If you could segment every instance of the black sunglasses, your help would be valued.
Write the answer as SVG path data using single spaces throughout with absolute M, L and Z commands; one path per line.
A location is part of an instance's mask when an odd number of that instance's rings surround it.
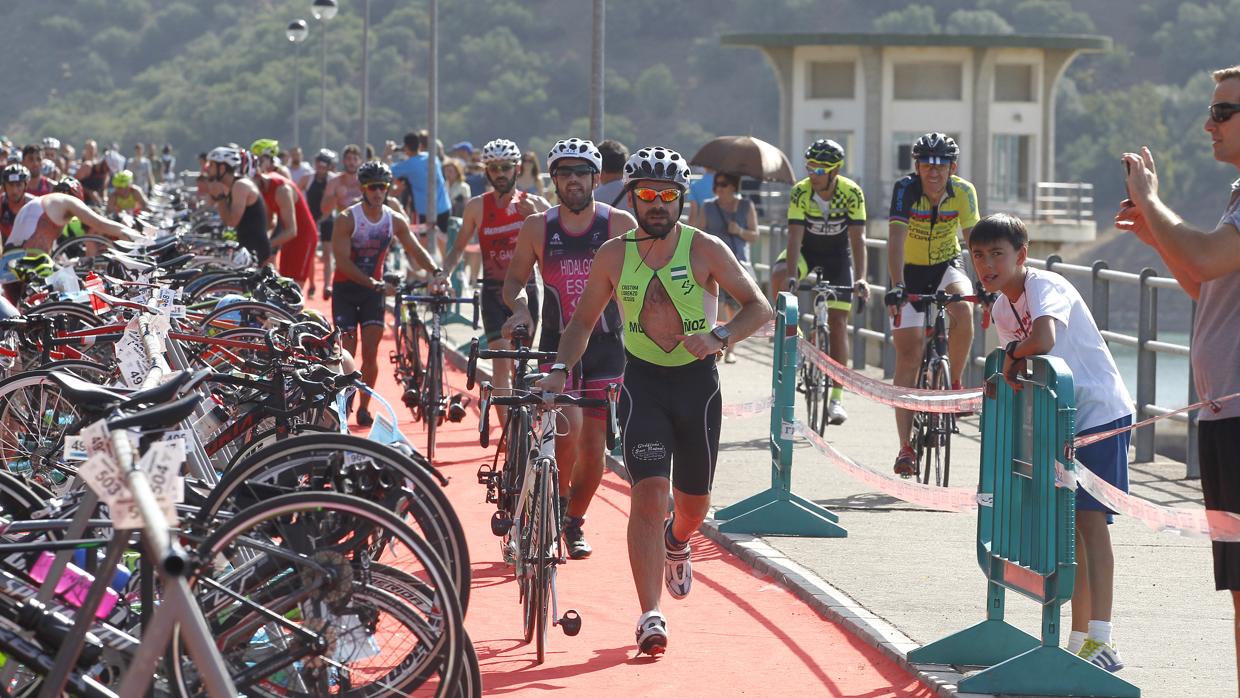
M 1209 112 L 1211 120 L 1216 123 L 1225 123 L 1235 114 L 1240 111 L 1240 103 L 1234 103 L 1220 102 L 1209 105 Z
M 581 177 L 586 177 L 594 174 L 596 170 L 593 165 L 588 164 L 572 165 L 567 165 L 559 166 L 554 169 L 553 175 L 559 177 L 566 177 L 574 175 Z

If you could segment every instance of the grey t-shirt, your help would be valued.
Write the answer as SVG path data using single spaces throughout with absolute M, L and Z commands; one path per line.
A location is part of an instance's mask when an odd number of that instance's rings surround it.
M 1240 363 L 1236 362 L 1240 354 L 1240 272 L 1234 272 L 1201 284 L 1191 346 L 1191 361 L 1197 393 L 1202 399 L 1223 397 L 1240 391 Z M 1240 417 L 1240 400 L 1232 400 L 1222 405 L 1221 411 L 1217 413 L 1205 408 L 1199 412 L 1199 419 L 1204 421 Z M 1220 221 L 1240 229 L 1240 190 L 1233 191 L 1232 197 Z
M 617 200 L 623 188 L 623 179 L 618 179 L 598 186 L 594 191 L 593 196 L 594 200 L 610 205 L 623 210 L 629 211 L 627 195 Z

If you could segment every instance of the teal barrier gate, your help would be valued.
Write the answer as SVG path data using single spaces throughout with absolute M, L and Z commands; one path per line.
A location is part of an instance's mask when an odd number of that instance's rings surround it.
M 796 297 L 788 293 L 780 293 L 777 303 L 774 356 L 772 373 L 773 399 L 770 424 L 771 488 L 716 512 L 713 518 L 723 521 L 718 528 L 723 532 L 759 535 L 789 535 L 811 537 L 847 537 L 847 530 L 838 525 L 838 516 L 820 505 L 792 493 L 791 488 L 798 352 L 797 346 L 799 311 Z
M 1056 461 L 1064 461 L 1075 432 L 1073 378 L 1064 361 L 1050 356 L 1029 357 L 1027 371 L 1020 378 L 1024 389 L 1015 392 L 1002 380 L 1003 351 L 997 350 L 986 361 L 988 385 L 982 411 L 982 455 L 978 490 L 979 496 L 977 552 L 979 565 L 988 578 L 985 621 L 908 653 L 910 663 L 989 667 L 959 682 L 959 692 L 1026 695 L 1139 697 L 1139 688 L 1059 648 L 1061 606 L 1072 597 L 1075 569 L 1075 495 L 1071 489 L 1056 487 Z M 1027 634 L 1004 621 L 1005 596 L 1008 589 L 1042 604 L 1041 639 Z

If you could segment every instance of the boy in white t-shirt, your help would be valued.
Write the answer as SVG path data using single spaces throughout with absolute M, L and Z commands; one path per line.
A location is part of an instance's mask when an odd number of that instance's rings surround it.
M 977 276 L 987 292 L 999 292 L 991 315 L 1005 352 L 1004 377 L 1015 390 L 1022 386 L 1013 380 L 1023 358 L 1046 354 L 1062 358 L 1073 373 L 1077 437 L 1132 425 L 1133 404 L 1106 343 L 1083 299 L 1073 285 L 1057 273 L 1026 267 L 1028 235 L 1021 219 L 1005 214 L 995 214 L 982 219 L 973 229 L 968 244 Z M 1111 639 L 1114 562 L 1108 526 L 1115 514 L 1078 488 L 1076 502 L 1076 537 L 1077 565 L 1072 606 L 1072 630 L 1067 649 L 1112 673 L 1124 667 Z M 1130 432 L 1076 450 L 1076 461 L 1121 490 L 1128 491 L 1128 451 Z

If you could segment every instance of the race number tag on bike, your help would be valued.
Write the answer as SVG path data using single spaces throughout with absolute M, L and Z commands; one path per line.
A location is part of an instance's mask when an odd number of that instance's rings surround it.
M 128 324 L 122 337 L 114 346 L 115 353 L 119 362 L 121 375 L 126 385 L 130 387 L 138 387 L 143 383 L 154 364 L 154 359 L 147 354 L 146 348 L 136 318 Z
M 118 529 L 127 530 L 144 528 L 144 523 L 126 479 L 120 470 L 110 452 L 99 451 L 93 453 L 78 470 L 78 474 L 108 508 L 112 524 Z
M 157 441 L 151 444 L 138 462 L 138 467 L 147 474 L 152 490 L 169 525 L 174 526 L 178 523 L 176 504 L 184 500 L 184 491 L 181 467 L 185 459 L 185 442 L 179 439 Z

